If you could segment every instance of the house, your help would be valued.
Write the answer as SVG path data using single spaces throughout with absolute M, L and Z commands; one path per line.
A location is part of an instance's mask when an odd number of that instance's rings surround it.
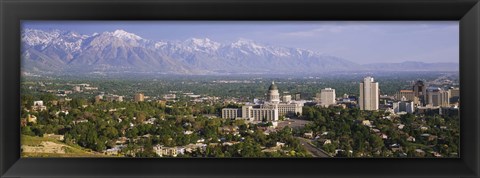
M 156 120 L 156 118 L 152 118 L 148 119 L 149 120 L 142 122 L 145 124 L 149 124 L 153 125 Z
M 382 133 L 376 133 L 376 135 L 383 139 L 388 139 L 388 136 L 386 134 Z
M 432 141 L 437 139 L 439 137 L 435 135 L 430 135 L 427 139 L 428 141 Z
M 323 144 L 321 145 L 331 144 L 332 143 L 330 139 L 319 139 L 319 143 Z
M 435 151 L 433 151 L 429 152 L 433 155 L 431 156 L 437 157 L 441 157 L 443 156 L 439 153 Z
M 231 134 L 236 133 L 239 128 L 238 126 L 223 126 L 225 127 L 220 127 L 219 130 L 221 133 L 226 134 Z
M 415 142 L 415 137 L 409 136 L 407 139 L 407 141 L 411 142 Z
M 36 123 L 37 121 L 37 117 L 33 115 L 28 114 L 27 117 L 27 122 L 30 123 Z
M 43 101 L 39 100 L 41 101 L 34 101 L 34 103 L 32 107 L 31 108 L 32 111 L 42 111 L 47 110 L 47 107 L 43 105 Z
M 190 153 L 198 149 L 202 149 L 200 150 L 205 151 L 207 146 L 206 144 L 201 143 L 198 143 L 194 144 L 189 144 L 184 147 L 186 149 L 184 149 L 185 151 Z
M 285 143 L 281 142 L 276 142 L 276 146 L 279 147 L 285 147 Z
M 197 143 L 201 143 L 205 142 L 205 139 L 201 138 L 202 139 L 198 139 L 197 142 Z
M 392 151 L 395 152 L 403 152 L 403 149 L 399 144 L 395 143 L 393 144 L 392 144 L 389 146 Z
M 313 132 L 306 132 L 306 134 L 305 132 L 303 136 L 306 138 L 312 139 L 313 137 Z
M 34 104 L 32 105 L 37 106 L 43 106 L 43 101 L 41 100 L 37 101 L 34 101 Z
M 363 120 L 362 123 L 362 125 L 370 127 L 372 127 L 372 125 L 370 121 L 368 120 Z
M 61 111 L 57 111 L 55 114 L 56 117 L 58 117 L 60 113 L 65 114 L 63 115 L 68 115 L 69 113 L 69 111 L 67 110 L 63 110 Z
M 345 150 L 341 149 L 336 149 L 335 151 L 335 155 L 336 155 L 340 152 L 345 152 Z
M 120 151 L 127 146 L 123 145 L 116 145 L 115 147 L 105 150 L 104 152 L 106 155 L 113 156 L 119 155 Z
M 421 131 L 427 131 L 428 129 L 428 127 L 422 126 L 420 128 Z
M 73 124 L 84 123 L 84 122 L 88 122 L 88 120 L 86 119 L 79 119 L 81 120 L 77 120 L 73 121 Z
M 416 149 L 415 151 L 415 155 L 420 157 L 424 157 L 425 156 L 425 152 L 421 149 Z
M 224 146 L 230 146 L 240 143 L 238 142 L 225 142 L 221 144 Z

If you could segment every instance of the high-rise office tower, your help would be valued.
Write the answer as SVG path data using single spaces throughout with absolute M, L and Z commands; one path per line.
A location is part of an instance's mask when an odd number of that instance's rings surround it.
M 360 92 L 359 103 L 358 103 L 361 110 L 378 110 L 379 106 L 379 86 L 378 82 L 374 82 L 374 79 L 371 77 L 365 77 L 363 81 L 363 82 L 360 83 Z
M 320 96 L 321 106 L 328 107 L 328 106 L 336 104 L 335 100 L 336 96 L 335 93 L 335 89 L 329 88 L 324 88 L 326 89 L 322 89 L 321 92 Z
M 427 98 L 426 91 L 427 87 L 424 83 L 424 82 L 420 80 L 416 82 L 413 87 L 414 96 L 418 98 L 421 104 L 422 105 L 426 105 L 427 101 L 426 96 Z

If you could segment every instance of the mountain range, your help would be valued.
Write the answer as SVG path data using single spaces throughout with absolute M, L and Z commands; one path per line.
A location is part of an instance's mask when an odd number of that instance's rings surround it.
M 380 71 L 388 70 L 395 71 L 459 71 L 458 63 L 432 63 L 416 62 L 360 64 L 338 57 L 304 49 L 267 45 L 243 38 L 230 43 L 220 43 L 207 38 L 192 38 L 182 41 L 170 41 L 164 40 L 156 41 L 142 38 L 138 35 L 121 30 L 85 35 L 70 31 L 52 30 L 24 29 L 21 34 L 22 46 L 21 51 L 22 71 L 37 73 L 99 73 L 132 72 L 193 75 L 204 74 L 282 74 L 319 73 L 337 71 L 369 71 L 373 70 Z

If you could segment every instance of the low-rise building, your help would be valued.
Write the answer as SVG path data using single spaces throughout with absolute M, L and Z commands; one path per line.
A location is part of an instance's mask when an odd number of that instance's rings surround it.
M 288 99 L 290 97 L 287 97 L 283 100 L 289 100 L 288 103 L 284 102 L 281 103 L 279 97 L 278 88 L 272 81 L 272 85 L 269 87 L 268 96 L 268 100 L 260 104 L 254 100 L 255 104 L 248 104 L 241 107 L 243 108 L 226 108 L 222 109 L 222 118 L 229 119 L 244 119 L 252 121 L 278 121 L 279 116 L 296 115 L 302 115 L 303 103 L 297 101 L 293 102 Z
M 412 101 L 408 101 L 404 100 L 407 98 L 403 98 L 402 101 L 394 102 L 393 103 L 393 109 L 396 114 L 401 113 L 399 112 L 413 113 L 415 109 L 414 108 L 414 102 Z
M 104 98 L 106 98 L 106 101 L 111 102 L 115 101 L 118 102 L 123 102 L 123 96 L 115 95 L 108 95 Z
M 235 119 L 243 116 L 242 115 L 241 109 L 237 108 L 223 108 L 222 111 L 222 118 L 227 119 Z
M 177 148 L 175 147 L 165 147 L 161 145 L 157 145 L 153 147 L 154 152 L 161 157 L 166 156 L 176 157 L 177 155 Z
M 413 101 L 417 100 L 415 94 L 413 90 L 400 90 L 399 92 L 395 93 L 394 98 L 397 100 L 402 100 L 402 98 L 404 98 L 409 101 Z
M 47 107 L 43 105 L 43 101 L 39 100 L 41 101 L 34 101 L 34 103 L 32 107 L 31 108 L 32 111 L 42 111 L 47 110 Z

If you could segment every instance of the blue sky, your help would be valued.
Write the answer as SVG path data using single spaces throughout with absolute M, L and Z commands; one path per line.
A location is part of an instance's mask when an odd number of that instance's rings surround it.
M 209 21 L 22 21 L 22 28 L 28 28 L 48 30 L 57 29 L 76 32 L 87 35 L 120 29 L 136 34 L 144 38 L 154 40 L 184 40 L 190 38 L 208 38 L 220 42 L 231 42 L 242 38 L 249 39 L 266 44 L 307 49 L 344 58 L 348 60 L 363 64 L 367 63 L 388 62 L 418 61 L 429 62 L 459 62 L 459 26 L 458 21 L 329 21 Z

